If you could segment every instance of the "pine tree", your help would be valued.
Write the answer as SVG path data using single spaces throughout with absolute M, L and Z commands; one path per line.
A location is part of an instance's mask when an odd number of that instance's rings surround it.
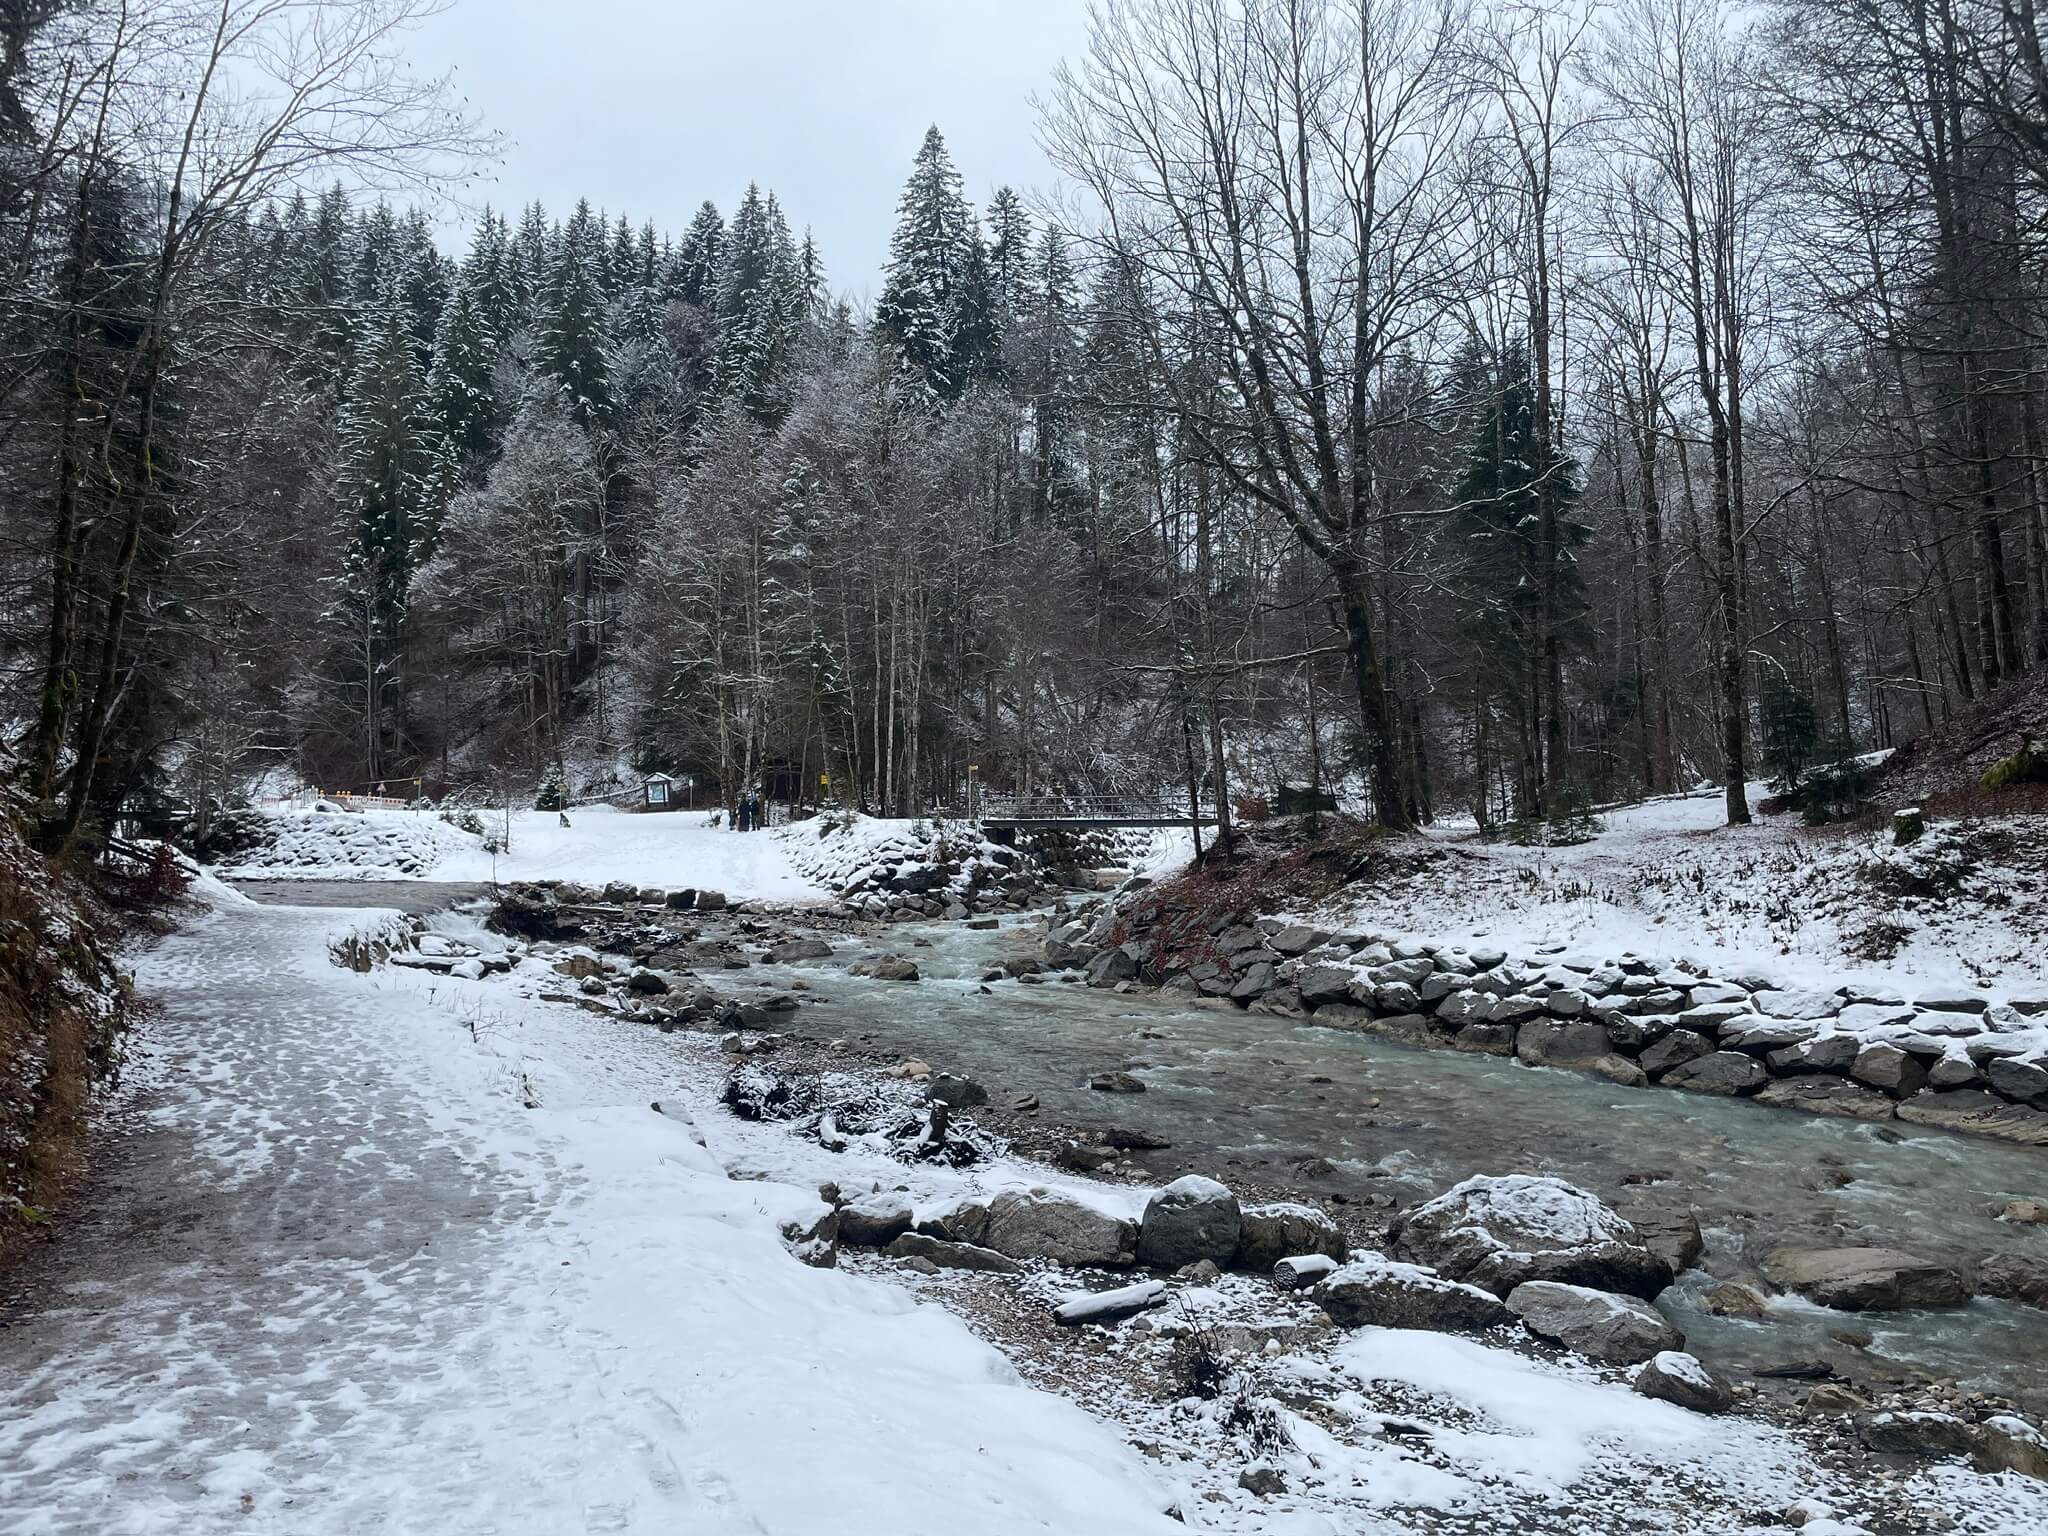
M 437 428 L 469 481 L 480 483 L 495 446 L 498 411 L 496 399 L 496 364 L 499 344 L 476 282 L 466 275 L 442 315 L 427 387 Z
M 558 383 L 572 417 L 585 427 L 607 415 L 610 403 L 604 348 L 606 306 L 602 273 L 605 257 L 605 238 L 603 222 L 586 201 L 580 201 L 554 246 L 547 284 L 539 302 L 539 366 Z
M 413 574 L 437 541 L 443 502 L 443 455 L 403 309 L 396 295 L 386 295 L 381 322 L 365 340 L 340 422 L 337 485 L 345 538 L 343 568 L 328 617 L 344 640 L 344 681 L 360 704 L 365 774 L 374 780 L 388 772 L 388 754 L 403 708 L 403 645 Z
M 701 204 L 677 247 L 668 285 L 670 298 L 702 308 L 709 308 L 714 300 L 724 260 L 726 229 L 721 214 L 710 200 Z
M 485 209 L 462 269 L 459 286 L 467 288 L 478 313 L 480 327 L 501 347 L 521 325 L 523 309 L 510 230 L 503 218 Z
M 956 399 L 966 382 L 956 351 L 963 283 L 970 245 L 972 216 L 961 189 L 961 181 L 935 125 L 928 129 L 899 203 L 897 228 L 892 236 L 884 286 L 875 311 L 876 325 L 894 353 L 898 372 L 914 395 L 929 402 Z
M 1041 237 L 1035 259 L 1033 310 L 1028 324 L 1030 351 L 1029 390 L 1034 428 L 1036 508 L 1040 521 L 1052 521 L 1067 472 L 1066 445 L 1076 388 L 1074 370 L 1078 352 L 1075 277 L 1066 253 L 1064 238 L 1057 227 L 1048 225 Z
M 750 185 L 728 232 L 713 307 L 718 332 L 714 376 L 719 395 L 745 404 L 758 423 L 771 424 L 783 409 L 783 373 L 791 340 L 799 320 L 801 272 L 788 227 L 775 198 Z
M 1021 327 L 1030 305 L 1033 290 L 1032 273 L 1033 234 L 1030 219 L 1014 189 L 1004 185 L 995 192 L 988 211 L 988 267 L 990 294 L 1000 349 Z
M 970 237 L 963 266 L 954 346 L 957 372 L 963 389 L 999 373 L 1001 327 L 986 250 L 978 230 L 973 230 Z
M 524 326 L 538 320 L 538 306 L 551 274 L 551 258 L 558 236 L 542 204 L 537 200 L 530 203 L 524 211 L 511 250 L 510 272 L 519 307 L 519 323 Z

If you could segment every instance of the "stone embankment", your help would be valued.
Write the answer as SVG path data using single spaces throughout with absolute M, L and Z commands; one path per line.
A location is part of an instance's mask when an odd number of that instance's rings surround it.
M 1817 1114 L 1914 1123 L 2048 1147 L 2048 998 L 2004 1001 L 1961 993 L 1912 997 L 1898 988 L 1849 984 L 1826 990 L 1784 987 L 1762 974 L 1716 975 L 1683 961 L 1569 952 L 1563 945 L 1534 955 L 1361 932 L 1343 933 L 1241 911 L 1205 916 L 1149 890 L 1094 905 L 1048 932 L 1043 957 L 1051 968 L 1081 971 L 1092 986 L 1160 989 L 1334 1028 L 1363 1031 L 1413 1045 L 1514 1057 L 1528 1064 L 1592 1072 L 1622 1084 L 1734 1096 Z

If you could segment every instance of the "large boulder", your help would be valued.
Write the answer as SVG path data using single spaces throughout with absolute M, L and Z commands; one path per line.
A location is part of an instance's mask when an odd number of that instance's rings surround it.
M 838 1236 L 841 1243 L 861 1247 L 885 1247 L 910 1230 L 912 1223 L 912 1208 L 908 1199 L 898 1191 L 882 1191 L 849 1202 L 839 1208 Z
M 985 1228 L 980 1239 L 966 1238 L 1014 1259 L 1045 1259 L 1068 1266 L 1128 1267 L 1137 1260 L 1138 1223 L 1112 1216 L 1069 1196 L 1036 1188 L 1026 1191 L 1005 1191 L 989 1203 Z
M 1336 1322 L 1345 1327 L 1377 1326 L 1443 1331 L 1476 1332 L 1509 1323 L 1515 1315 L 1490 1291 L 1445 1279 L 1426 1267 L 1391 1261 L 1377 1255 L 1367 1255 L 1339 1267 L 1316 1284 L 1311 1295 Z
M 1519 1316 L 1532 1334 L 1606 1363 L 1624 1365 L 1643 1363 L 1663 1352 L 1683 1350 L 1683 1335 L 1650 1305 L 1638 1299 L 1580 1286 L 1533 1280 L 1516 1287 L 1506 1298 L 1507 1307 Z
M 1958 1306 L 1970 1299 L 1968 1289 L 1955 1270 L 1895 1249 L 1844 1247 L 1825 1249 L 1781 1248 L 1764 1257 L 1764 1274 L 1782 1288 L 1792 1290 L 1825 1307 L 1853 1311 Z
M 2048 1311 L 2048 1258 L 2014 1254 L 2003 1254 L 1983 1259 L 1977 1270 L 1977 1288 L 1980 1293 Z
M 1714 1053 L 1715 1047 L 1707 1037 L 1690 1028 L 1677 1028 L 1643 1049 L 1640 1059 L 1642 1068 L 1652 1076 L 1661 1076 L 1674 1068 Z
M 1653 1356 L 1639 1368 L 1633 1379 L 1634 1390 L 1645 1397 L 1669 1402 L 1699 1413 L 1719 1413 L 1733 1405 L 1733 1394 L 1729 1386 L 1693 1356 L 1682 1351 L 1666 1350 Z
M 1885 1455 L 1940 1456 L 1968 1454 L 1978 1442 L 1970 1422 L 1942 1412 L 1897 1410 L 1858 1414 L 1854 1421 L 1856 1434 L 1868 1449 Z
M 1734 1096 L 1757 1092 L 1769 1078 L 1761 1063 L 1745 1053 L 1723 1050 L 1679 1064 L 1664 1074 L 1661 1080 L 1665 1086 L 1724 1096 Z
M 905 1232 L 891 1241 L 885 1251 L 885 1256 L 898 1261 L 919 1257 L 937 1267 L 989 1273 L 1012 1274 L 1021 1272 L 1022 1266 L 1014 1260 L 993 1250 L 966 1243 L 948 1241 L 914 1232 Z
M 1396 1255 L 1502 1296 L 1528 1280 L 1549 1280 L 1653 1297 L 1672 1282 L 1672 1265 L 1649 1249 L 1629 1222 L 1593 1195 L 1554 1177 L 1525 1175 L 1481 1176 L 1469 1179 L 1399 1217 L 1388 1231 Z
M 1171 1182 L 1152 1197 L 1145 1208 L 1139 1227 L 1137 1256 L 1141 1264 L 1174 1270 L 1206 1259 L 1220 1266 L 1230 1263 L 1237 1252 L 1242 1231 L 1242 1212 L 1234 1195 L 1221 1182 L 1191 1174 Z
M 806 937 L 788 941 L 767 950 L 762 958 L 769 964 L 786 965 L 803 961 L 829 958 L 832 953 L 830 945 L 823 940 L 815 937 Z
M 1895 1111 L 1894 1101 L 1882 1093 L 1837 1078 L 1811 1075 L 1785 1078 L 1766 1085 L 1756 1096 L 1758 1102 L 1820 1115 L 1875 1120 L 1891 1119 Z
M 1923 1091 L 1897 1105 L 1896 1116 L 1903 1121 L 1996 1138 L 2030 1146 L 2048 1146 L 2048 1112 L 2014 1104 L 1990 1093 L 1972 1088 L 1947 1091 Z
M 1342 1263 L 1349 1249 L 1342 1232 L 1328 1215 L 1315 1207 L 1289 1201 L 1244 1207 L 1241 1211 L 1242 1224 L 1235 1266 L 1254 1272 L 1270 1272 L 1283 1259 L 1320 1253 Z
M 1604 1026 L 1597 1023 L 1555 1023 L 1535 1019 L 1520 1026 L 1517 1038 L 1517 1056 L 1528 1064 L 1593 1072 L 1629 1086 L 1642 1086 L 1648 1079 L 1642 1066 L 1615 1051 Z

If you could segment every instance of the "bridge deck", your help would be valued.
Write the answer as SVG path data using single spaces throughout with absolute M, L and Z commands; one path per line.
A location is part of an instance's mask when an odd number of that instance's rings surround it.
M 1185 809 L 1153 796 L 1025 796 L 989 795 L 980 806 L 980 818 L 985 825 L 1022 830 L 1042 830 L 1062 828 L 1165 827 L 1187 825 L 1189 817 Z

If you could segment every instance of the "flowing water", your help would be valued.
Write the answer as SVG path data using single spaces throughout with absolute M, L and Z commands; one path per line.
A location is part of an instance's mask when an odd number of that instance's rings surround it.
M 2048 1198 L 2048 1153 L 1908 1126 L 1814 1117 L 1740 1101 L 1672 1091 L 1626 1089 L 1589 1076 L 1440 1050 L 1149 994 L 1123 995 L 1067 984 L 976 986 L 982 971 L 1035 941 L 1041 929 L 1028 922 L 991 934 L 938 923 L 895 929 L 886 947 L 917 959 L 926 980 L 914 985 L 820 973 L 854 957 L 848 951 L 817 968 L 756 969 L 755 978 L 807 976 L 830 1003 L 795 1016 L 805 1035 L 854 1037 L 977 1078 L 996 1096 L 1036 1093 L 1047 1115 L 1082 1127 L 1125 1126 L 1159 1133 L 1173 1149 L 1135 1158 L 1153 1173 L 1249 1171 L 1258 1181 L 1315 1196 L 1387 1194 L 1412 1204 L 1473 1173 L 1548 1172 L 1619 1199 L 1625 1176 L 1663 1175 L 1655 1193 L 1694 1208 L 1708 1241 L 1705 1261 L 1660 1300 L 1703 1358 L 1732 1371 L 1823 1357 L 1848 1376 L 1901 1375 L 1887 1361 L 2048 1406 L 2048 1318 L 2036 1310 L 1987 1299 L 1957 1310 L 1850 1315 L 1783 1298 L 1762 1323 L 1712 1317 L 1699 1297 L 1721 1277 L 1754 1278 L 1754 1259 L 1781 1243 L 1890 1245 L 1959 1265 L 2005 1251 L 2048 1258 L 2048 1230 L 1993 1220 L 2008 1200 Z M 1088 1091 L 1091 1072 L 1128 1068 L 1149 1086 L 1140 1096 Z M 1335 1173 L 1306 1177 L 1290 1165 L 1326 1157 Z M 1871 1335 L 1868 1351 L 1830 1337 L 1845 1329 Z
M 1702 1358 L 1731 1373 L 1822 1357 L 1850 1378 L 1882 1379 L 1926 1371 L 2048 1410 L 2048 1319 L 2035 1310 L 1985 1298 L 1953 1310 L 1850 1315 L 1779 1297 L 1763 1322 L 1716 1318 L 1702 1310 L 1700 1296 L 1720 1278 L 1755 1279 L 1755 1258 L 1782 1243 L 1886 1245 L 1964 1266 L 1989 1253 L 2048 1255 L 2048 1227 L 2014 1227 L 1992 1218 L 2009 1200 L 2048 1200 L 2048 1152 L 1906 1126 L 1814 1117 L 1739 1101 L 1672 1091 L 1627 1089 L 1587 1076 L 1441 1050 L 1149 994 L 1123 995 L 1062 983 L 977 985 L 976 977 L 1006 956 L 1035 951 L 1043 926 L 1027 917 L 989 933 L 951 924 L 903 925 L 866 949 L 834 934 L 835 958 L 812 965 L 722 973 L 713 984 L 808 982 L 825 1001 L 793 1016 L 796 1031 L 822 1039 L 848 1037 L 975 1077 L 997 1097 L 1035 1093 L 1048 1117 L 1086 1128 L 1117 1126 L 1156 1132 L 1173 1146 L 1134 1159 L 1160 1178 L 1195 1170 L 1298 1191 L 1309 1198 L 1391 1196 L 1407 1206 L 1473 1173 L 1548 1172 L 1620 1200 L 1626 1178 L 1659 1175 L 1654 1194 L 1695 1210 L 1708 1242 L 1705 1259 L 1659 1300 Z M 889 951 L 915 957 L 925 979 L 914 985 L 853 978 L 843 968 L 861 955 Z M 385 904 L 389 889 L 373 883 L 313 893 L 306 885 L 257 895 L 314 904 Z M 1089 1075 L 1129 1069 L 1149 1085 L 1142 1095 L 1107 1095 L 1086 1089 Z M 1842 1330 L 1869 1334 L 1867 1349 L 1832 1337 Z M 1303 1173 L 1295 1163 L 1327 1158 L 1331 1172 Z

